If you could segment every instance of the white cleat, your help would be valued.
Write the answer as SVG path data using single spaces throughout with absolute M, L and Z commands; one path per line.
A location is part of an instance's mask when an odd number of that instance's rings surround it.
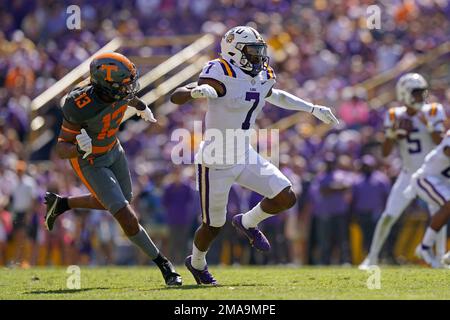
M 364 261 L 358 266 L 358 269 L 361 270 L 365 271 L 370 269 L 370 267 L 379 265 L 377 259 L 372 259 L 368 257 L 366 257 Z
M 441 262 L 445 267 L 450 269 L 450 251 L 443 255 L 442 259 L 441 257 Z
M 416 256 L 424 261 L 433 268 L 442 268 L 442 265 L 438 260 L 434 254 L 431 248 L 427 249 L 424 249 L 420 243 L 416 248 L 415 253 Z

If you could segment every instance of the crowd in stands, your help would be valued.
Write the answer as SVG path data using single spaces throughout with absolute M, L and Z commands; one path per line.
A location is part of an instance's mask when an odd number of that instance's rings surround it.
M 246 240 L 238 235 L 228 222 L 208 255 L 209 263 L 238 264 L 355 264 L 361 261 L 369 246 L 376 222 L 382 211 L 391 186 L 402 165 L 396 153 L 383 160 L 379 149 L 384 135 L 382 126 L 385 109 L 396 104 L 394 100 L 379 109 L 372 106 L 367 92 L 357 86 L 363 81 L 392 68 L 406 59 L 423 54 L 450 40 L 450 1 L 408 0 L 380 1 L 381 29 L 370 30 L 366 24 L 366 9 L 374 1 L 362 0 L 348 1 L 224 0 L 44 1 L 14 0 L 0 4 L 0 265 L 116 264 L 124 265 L 149 263 L 128 241 L 110 213 L 92 210 L 71 210 L 59 218 L 53 232 L 45 230 L 43 222 L 45 207 L 43 196 L 47 190 L 64 195 L 82 194 L 87 191 L 72 171 L 67 161 L 60 159 L 51 151 L 55 141 L 32 153 L 27 142 L 31 129 L 31 101 L 116 36 L 137 39 L 147 36 L 163 36 L 210 33 L 217 37 L 217 44 L 211 53 L 213 59 L 219 50 L 220 35 L 233 26 L 247 24 L 258 29 L 269 44 L 270 63 L 278 77 L 276 86 L 307 100 L 334 108 L 341 124 L 329 130 L 318 130 L 318 122 L 307 114 L 295 125 L 280 132 L 280 168 L 291 180 L 299 199 L 297 205 L 284 214 L 269 219 L 261 225 L 274 247 L 270 254 L 262 255 L 251 249 Z M 122 127 L 119 137 L 126 151 L 133 179 L 134 204 L 142 223 L 155 241 L 175 263 L 180 264 L 190 251 L 192 236 L 201 218 L 193 165 L 175 165 L 170 162 L 172 131 L 177 128 L 192 128 L 193 121 L 204 119 L 205 102 L 196 101 L 179 107 L 167 115 L 156 116 L 159 122 L 142 131 L 136 130 L 136 119 L 131 119 Z M 396 225 L 383 251 L 384 260 L 391 263 L 412 262 L 405 257 L 419 240 L 427 219 L 424 204 L 417 200 Z M 237 186 L 231 190 L 228 211 L 229 216 L 246 211 L 260 200 L 260 196 Z M 62 118 L 58 96 L 45 107 L 45 125 L 57 135 Z M 264 128 L 293 113 L 267 104 L 257 122 L 258 127 Z M 66 8 L 74 2 L 81 8 L 82 30 L 68 30 Z M 155 54 L 173 54 L 182 48 L 134 48 L 122 53 L 143 56 Z M 430 100 L 438 101 L 450 110 L 450 89 L 430 88 Z

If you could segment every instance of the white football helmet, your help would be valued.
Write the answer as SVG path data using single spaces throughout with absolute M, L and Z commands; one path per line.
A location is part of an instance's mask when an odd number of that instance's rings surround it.
M 401 77 L 398 81 L 396 86 L 397 100 L 404 103 L 408 106 L 410 106 L 416 109 L 420 109 L 425 102 L 425 98 L 427 94 L 428 84 L 424 77 L 417 73 L 407 73 Z M 421 91 L 423 97 L 423 101 L 416 101 L 413 94 L 415 90 Z
M 261 71 L 266 69 L 268 65 L 267 49 L 267 45 L 259 33 L 253 28 L 246 26 L 237 26 L 226 32 L 221 41 L 221 56 L 232 64 L 240 68 L 254 77 Z

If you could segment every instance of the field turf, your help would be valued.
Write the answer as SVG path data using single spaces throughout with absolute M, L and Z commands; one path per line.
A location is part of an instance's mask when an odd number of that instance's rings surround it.
M 183 277 L 184 286 L 170 289 L 164 285 L 160 274 L 156 267 L 81 267 L 80 290 L 68 289 L 66 268 L 33 268 L 24 270 L 4 268 L 0 269 L 0 299 L 154 299 L 163 300 L 186 299 L 311 299 L 450 299 L 450 270 L 435 270 L 420 266 L 394 267 L 381 267 L 381 288 L 370 290 L 366 284 L 370 274 L 355 267 L 218 267 L 211 266 L 210 270 L 221 285 L 217 287 L 197 286 L 190 274 L 182 265 L 177 268 Z

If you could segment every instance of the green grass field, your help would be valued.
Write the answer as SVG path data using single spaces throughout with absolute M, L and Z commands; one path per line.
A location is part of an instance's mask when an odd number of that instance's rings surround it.
M 68 276 L 65 268 L 34 268 L 26 270 L 4 268 L 0 270 L 0 299 L 158 299 L 162 300 L 177 299 L 337 299 L 450 299 L 450 270 L 436 270 L 423 267 L 381 267 L 381 289 L 368 290 L 366 283 L 370 274 L 355 268 L 333 267 L 304 267 L 300 268 L 280 267 L 211 267 L 211 271 L 221 284 L 217 287 L 197 286 L 189 272 L 179 265 L 178 270 L 183 276 L 184 286 L 176 288 L 164 287 L 159 271 L 154 267 L 115 267 L 101 268 L 81 267 L 80 290 L 69 290 L 66 285 Z

